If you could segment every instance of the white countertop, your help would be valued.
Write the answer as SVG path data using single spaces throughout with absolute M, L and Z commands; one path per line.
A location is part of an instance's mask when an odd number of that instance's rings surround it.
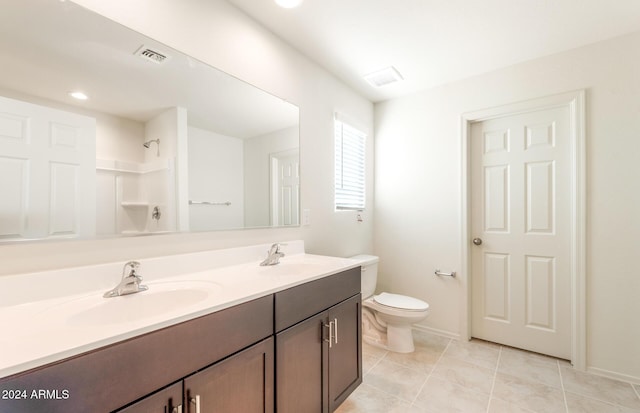
M 260 259 L 206 269 L 206 260 L 211 258 L 211 253 L 193 254 L 158 259 L 148 265 L 157 269 L 163 265 L 169 269 L 156 278 L 145 274 L 145 262 L 143 260 L 140 273 L 144 276 L 143 284 L 150 286 L 148 291 L 121 297 L 103 298 L 103 293 L 116 285 L 105 288 L 106 280 L 102 279 L 94 290 L 71 288 L 72 294 L 51 293 L 48 297 L 44 292 L 34 293 L 38 300 L 18 302 L 0 308 L 0 323 L 3 333 L 0 337 L 0 378 L 24 371 L 201 316 L 358 266 L 358 262 L 350 259 L 306 254 L 293 246 L 294 253 L 289 253 L 275 266 L 259 266 Z M 199 261 L 199 265 L 184 265 L 190 269 L 182 274 L 176 274 L 174 262 L 168 265 L 170 258 L 182 260 Z M 6 288 L 18 288 L 16 279 L 0 277 L 0 290 L 7 294 Z M 25 288 L 33 287 L 33 280 L 46 275 L 41 273 L 19 280 Z M 176 295 L 166 294 L 184 301 L 173 303 L 162 297 L 165 292 L 178 289 L 183 290 Z M 117 311 L 121 304 L 126 306 L 127 312 Z M 220 257 L 223 251 L 214 251 L 213 256 Z M 162 299 L 161 311 L 156 311 L 158 303 Z M 255 256 L 256 247 L 252 247 L 250 256 Z M 115 279 L 109 275 L 110 281 L 120 279 L 118 273 Z M 83 272 L 91 271 L 91 267 L 84 267 Z M 264 251 L 264 246 L 258 246 L 258 251 Z M 243 260 L 238 258 L 226 263 Z M 65 281 L 73 280 L 70 276 Z

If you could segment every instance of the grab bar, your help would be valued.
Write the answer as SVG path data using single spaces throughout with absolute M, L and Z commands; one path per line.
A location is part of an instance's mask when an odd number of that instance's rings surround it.
M 441 272 L 440 269 L 436 269 L 435 271 L 435 275 L 440 276 L 445 276 L 456 277 L 456 273 L 457 272 L 453 271 L 450 273 Z
M 197 201 L 189 200 L 189 205 L 215 205 L 219 206 L 223 205 L 225 206 L 229 206 L 231 205 L 231 201 L 221 202 L 199 201 Z

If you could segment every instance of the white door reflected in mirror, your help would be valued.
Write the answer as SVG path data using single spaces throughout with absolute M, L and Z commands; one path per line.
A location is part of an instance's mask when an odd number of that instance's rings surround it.
M 31 188 L 15 159 L 28 159 L 21 154 L 0 160 L 3 172 L 0 243 L 56 237 L 84 239 L 181 231 L 204 231 L 280 225 L 298 225 L 298 210 L 285 211 L 278 220 L 272 220 L 269 154 L 299 148 L 299 109 L 292 104 L 70 2 L 24 0 L 13 3 L 0 14 L 0 27 L 5 28 L 0 55 L 0 96 L 75 116 L 92 118 L 95 128 L 90 171 L 77 172 L 74 162 L 63 161 L 55 171 L 56 185 L 50 190 L 39 184 Z M 45 193 L 54 204 L 56 217 L 36 231 L 26 229 L 27 218 L 31 226 L 36 217 L 51 217 L 51 211 L 26 212 L 26 205 Z M 21 112 L 9 111 L 10 116 L 0 121 L 0 135 L 12 136 L 11 130 L 29 130 L 35 140 L 48 138 L 18 121 Z M 234 152 L 210 143 L 199 146 L 190 142 L 195 129 L 219 141 L 236 141 Z M 169 57 L 159 64 L 151 63 L 136 54 L 142 44 Z M 92 180 L 95 190 L 74 188 L 73 176 Z M 81 78 L 83 92 L 91 98 L 81 101 L 69 96 Z M 224 203 L 220 206 L 189 205 L 190 200 Z M 200 166 L 191 167 L 188 160 L 196 151 Z M 58 135 L 74 122 L 58 122 Z M 161 219 L 152 218 L 154 205 L 162 211 Z M 297 208 L 296 194 L 286 208 Z M 90 220 L 76 221 L 81 216 L 92 216 Z M 44 148 L 33 156 L 46 156 Z M 14 138 L 0 138 L 3 145 Z M 30 21 L 29 25 L 14 24 L 21 21 Z M 27 193 L 36 194 L 27 200 Z

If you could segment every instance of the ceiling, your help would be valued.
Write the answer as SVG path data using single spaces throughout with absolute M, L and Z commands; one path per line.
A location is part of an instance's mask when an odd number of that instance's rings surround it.
M 106 113 L 141 122 L 146 122 L 169 108 L 182 107 L 188 111 L 189 125 L 194 126 L 237 138 L 249 138 L 298 125 L 299 109 L 287 102 L 90 11 L 70 2 L 43 0 L 0 0 L 0 89 L 5 95 L 12 91 L 19 94 L 13 98 L 26 99 L 23 95 Z M 142 45 L 168 56 L 165 62 L 159 65 L 140 58 L 135 53 Z M 90 96 L 88 101 L 79 102 L 69 97 L 67 92 L 80 89 Z
M 281 9 L 271 0 L 228 0 L 277 35 L 367 98 L 375 102 L 411 93 L 515 64 L 640 30 L 640 0 L 316 0 L 305 0 L 301 6 L 293 9 Z M 404 76 L 404 81 L 378 88 L 371 87 L 361 76 L 392 65 Z

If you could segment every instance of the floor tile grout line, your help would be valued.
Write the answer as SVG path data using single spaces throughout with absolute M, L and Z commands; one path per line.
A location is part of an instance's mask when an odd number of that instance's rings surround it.
M 397 401 L 399 401 L 405 403 L 410 403 L 408 400 L 398 396 L 395 394 L 391 393 L 386 390 L 370 384 L 365 383 L 361 383 L 371 388 L 380 393 L 383 393 L 388 396 L 391 397 Z
M 574 392 L 568 392 L 575 395 L 588 399 L 612 406 L 620 408 L 621 407 L 625 408 L 626 407 L 616 402 L 608 400 L 605 400 L 590 393 Z M 561 384 L 567 412 L 569 412 L 567 399 L 566 395 L 567 391 L 564 386 L 564 381 L 562 373 L 562 369 L 558 360 L 558 366 L 560 374 Z M 640 396 L 634 387 L 633 384 L 629 383 L 634 391 L 635 391 L 636 395 L 640 398 Z
M 429 379 L 432 375 L 435 370 L 436 367 L 453 341 L 450 337 L 449 340 L 447 344 L 440 355 L 438 359 L 430 371 L 427 375 L 422 384 L 422 385 L 416 395 L 410 403 L 412 407 L 413 405 L 414 407 L 415 402 L 424 388 L 424 387 Z
M 387 350 L 384 355 L 379 358 L 369 369 L 367 373 L 363 373 L 363 383 L 361 384 L 364 384 L 378 391 L 386 394 L 400 401 L 412 403 L 405 399 L 401 398 L 396 395 L 374 385 L 366 383 L 364 383 L 364 377 L 371 371 L 385 358 L 388 353 L 389 355 L 389 351 Z M 404 367 L 404 366 L 389 360 L 386 360 L 389 362 Z
M 640 399 L 640 383 L 636 389 L 636 385 L 633 383 L 630 383 L 632 388 L 635 392 L 639 399 Z
M 487 407 L 486 412 L 489 413 L 493 397 L 493 393 L 497 377 L 497 375 L 501 359 L 503 346 L 500 346 L 500 347 L 497 360 L 492 383 Z
M 619 408 L 634 409 L 634 408 L 624 405 L 616 401 L 608 400 L 606 398 L 602 398 L 590 392 L 583 391 L 579 390 L 569 391 L 565 390 L 564 385 L 564 380 L 561 373 L 561 381 L 563 392 L 566 400 L 566 393 L 570 393 L 570 394 L 591 400 L 611 406 Z M 583 372 L 576 370 L 572 365 L 568 368 L 580 373 L 585 374 L 592 377 L 597 377 L 612 380 L 616 382 L 629 384 L 638 397 L 640 399 L 640 393 L 634 387 L 633 383 L 622 380 L 617 380 L 602 376 L 591 374 L 593 373 Z M 562 368 L 558 360 L 558 364 L 561 372 Z
M 564 381 L 568 381 L 567 386 L 571 387 L 571 375 L 566 371 L 564 375 L 562 370 L 574 370 L 571 367 L 567 368 L 560 360 L 556 359 L 555 361 L 560 380 L 560 389 L 562 392 L 566 412 L 570 411 L 568 405 L 568 396 L 584 398 L 618 408 L 633 409 L 616 401 L 604 400 L 593 393 L 573 390 L 572 392 L 566 388 Z M 403 398 L 373 386 L 371 387 L 386 394 L 403 403 L 408 403 L 410 407 L 421 408 L 416 403 L 419 396 L 425 388 L 427 381 L 432 377 L 437 377 L 434 373 L 436 369 L 445 357 L 447 357 L 447 351 L 451 349 L 457 340 L 451 338 L 447 338 L 447 343 L 438 356 L 432 368 L 430 369 L 418 390 L 415 397 L 411 399 Z M 501 400 L 494 395 L 497 379 L 497 375 L 500 371 L 500 365 L 505 355 L 505 350 L 509 347 L 499 346 L 498 357 L 495 367 L 486 413 L 490 411 L 495 400 Z M 386 359 L 392 352 L 386 351 L 379 357 L 375 357 L 374 362 L 367 372 L 363 372 L 363 377 L 367 375 L 384 360 L 397 365 L 414 370 L 409 366 Z M 639 400 L 640 398 L 640 385 L 629 381 L 615 379 L 613 381 L 625 383 L 631 386 L 634 393 Z M 549 387 L 554 387 L 544 383 L 539 383 Z M 587 373 L 590 376 L 598 376 Z
M 427 376 L 420 387 L 420 388 L 415 397 L 411 400 L 405 399 L 394 394 L 388 392 L 384 389 L 369 384 L 367 384 L 375 389 L 393 397 L 398 400 L 402 401 L 407 402 L 412 406 L 424 387 L 428 378 L 432 375 L 433 369 L 432 369 Z M 387 355 L 391 353 L 389 350 L 386 350 L 383 356 L 380 357 L 369 369 L 367 373 L 363 373 L 363 377 L 373 370 Z M 415 371 L 420 371 L 417 369 L 415 369 L 402 364 L 397 363 L 391 360 L 387 360 L 387 362 Z M 442 357 L 452 340 L 450 338 L 442 353 L 434 365 L 434 369 Z
M 366 375 L 378 365 L 386 356 L 389 353 L 388 350 L 385 350 L 385 353 L 380 357 L 378 359 L 372 366 L 371 365 L 367 371 L 368 372 L 363 372 L 363 379 L 365 375 Z
M 640 412 L 640 410 L 627 406 L 617 403 L 619 402 L 612 401 L 597 397 L 590 393 L 573 391 L 566 391 L 571 395 L 587 399 L 604 404 L 618 408 L 630 409 L 635 412 L 636 411 Z
M 561 366 L 559 361 L 556 361 L 559 375 L 563 398 L 566 412 L 569 413 L 568 403 L 564 383 Z

